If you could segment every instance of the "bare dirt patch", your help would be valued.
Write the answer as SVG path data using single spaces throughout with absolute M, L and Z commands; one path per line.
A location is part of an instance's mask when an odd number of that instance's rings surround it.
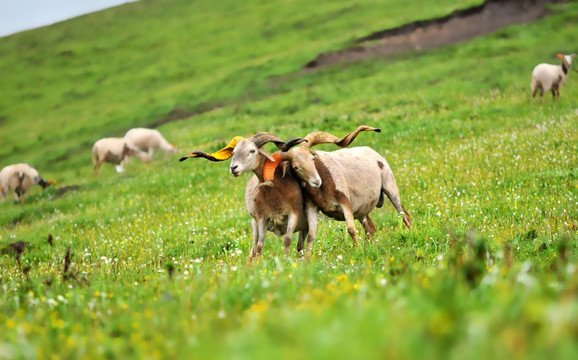
M 486 0 L 483 4 L 463 10 L 457 10 L 446 16 L 430 20 L 418 21 L 395 28 L 377 32 L 355 40 L 354 43 L 361 44 L 371 41 L 382 40 L 380 43 L 363 46 L 355 46 L 342 50 L 321 54 L 304 66 L 307 68 L 318 68 L 342 62 L 353 62 L 369 58 L 418 50 L 423 50 L 466 41 L 476 37 L 491 33 L 510 25 L 527 23 L 537 20 L 546 14 L 546 4 L 562 1 L 542 0 Z
M 59 198 L 63 196 L 65 194 L 70 191 L 75 191 L 81 188 L 80 187 L 79 185 L 69 185 L 71 186 L 66 186 L 58 188 L 56 194 L 55 193 L 55 198 Z

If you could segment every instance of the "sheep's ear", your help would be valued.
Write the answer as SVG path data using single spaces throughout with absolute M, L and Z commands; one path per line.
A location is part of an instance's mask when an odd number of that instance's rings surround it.
M 259 153 L 264 156 L 269 160 L 273 162 L 277 161 L 272 157 L 272 155 L 268 153 L 265 149 L 261 148 L 258 149 Z
M 559 53 L 560 54 L 556 54 L 557 57 L 561 59 L 564 59 L 564 55 Z
M 282 177 L 285 178 L 287 171 L 290 165 L 291 164 L 287 161 L 283 161 L 281 164 L 282 168 Z

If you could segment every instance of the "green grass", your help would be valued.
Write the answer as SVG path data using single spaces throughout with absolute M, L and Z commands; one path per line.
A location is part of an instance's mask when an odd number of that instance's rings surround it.
M 572 72 L 558 102 L 530 103 L 530 70 L 539 62 L 556 63 L 555 52 L 571 53 L 578 27 L 578 2 L 555 6 L 554 14 L 533 24 L 514 26 L 464 44 L 309 71 L 300 68 L 319 53 L 347 46 L 353 38 L 411 21 L 439 16 L 481 1 L 382 2 L 191 2 L 143 1 L 1 39 L 0 166 L 26 161 L 58 185 L 43 192 L 35 188 L 24 203 L 0 202 L 0 248 L 19 240 L 32 244 L 17 261 L 14 255 L 0 254 L 0 358 L 387 358 L 400 359 L 573 358 L 578 351 L 577 194 L 578 117 L 576 75 Z M 378 228 L 376 236 L 355 249 L 343 223 L 322 217 L 311 259 L 283 256 L 283 242 L 269 233 L 261 260 L 248 263 L 252 233 L 243 198 L 248 174 L 237 179 L 228 174 L 228 163 L 210 163 L 200 159 L 179 163 L 176 159 L 192 150 L 214 151 L 236 135 L 249 136 L 258 131 L 272 131 L 286 140 L 321 129 L 342 136 L 362 123 L 382 128 L 382 134 L 361 133 L 354 145 L 369 145 L 385 156 L 392 167 L 414 227 L 408 231 L 390 204 L 371 213 Z M 130 127 L 155 124 L 172 115 L 214 109 L 160 126 L 162 134 L 182 149 L 177 155 L 157 154 L 149 165 L 134 159 L 120 176 L 108 165 L 95 177 L 90 161 L 90 147 L 101 136 L 121 136 Z M 60 195 L 57 188 L 76 184 L 80 188 Z M 64 260 L 69 247 L 73 259 Z

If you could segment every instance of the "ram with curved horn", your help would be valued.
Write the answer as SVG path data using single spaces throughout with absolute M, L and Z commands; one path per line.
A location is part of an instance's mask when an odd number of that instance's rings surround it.
M 200 157 L 213 161 L 223 161 L 231 158 L 230 173 L 237 177 L 244 172 L 252 172 L 256 174 L 251 178 L 246 187 L 245 200 L 247 209 L 253 218 L 252 223 L 254 243 L 251 252 L 251 259 L 262 254 L 267 229 L 279 236 L 284 235 L 285 254 L 288 255 L 293 233 L 299 231 L 298 252 L 302 252 L 306 235 L 307 237 L 307 255 L 311 252 L 317 226 L 317 209 L 311 201 L 305 198 L 298 179 L 291 169 L 286 166 L 277 167 L 280 158 L 275 154 L 270 154 L 262 147 L 266 144 L 273 142 L 280 148 L 284 146 L 289 148 L 306 140 L 302 138 L 293 139 L 286 143 L 272 133 L 259 133 L 249 138 L 235 137 L 226 147 L 214 153 L 210 154 L 200 151 L 195 151 L 179 160 L 183 161 L 189 158 Z M 263 175 L 269 172 L 271 173 L 269 177 Z
M 300 179 L 307 195 L 323 213 L 337 220 L 346 221 L 347 229 L 355 244 L 359 243 L 353 220 L 358 219 L 363 225 L 367 236 L 371 237 L 376 231 L 369 214 L 376 207 L 382 207 L 384 202 L 384 195 L 388 197 L 398 212 L 403 213 L 403 221 L 407 227 L 411 227 L 411 221 L 407 212 L 402 205 L 398 188 L 392 171 L 386 160 L 374 150 L 368 147 L 357 147 L 343 149 L 331 152 L 319 151 L 312 151 L 311 147 L 321 144 L 335 144 L 341 147 L 347 147 L 361 131 L 371 131 L 380 132 L 380 129 L 367 126 L 360 126 L 357 130 L 340 139 L 330 133 L 322 132 L 313 132 L 306 136 L 307 141 L 292 149 L 282 149 L 281 158 L 290 162 L 294 171 Z

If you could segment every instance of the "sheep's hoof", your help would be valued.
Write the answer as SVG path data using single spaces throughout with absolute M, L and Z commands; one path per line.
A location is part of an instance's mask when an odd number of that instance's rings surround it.
M 118 165 L 116 165 L 115 168 L 117 173 L 121 173 L 125 171 L 125 170 L 122 166 Z

